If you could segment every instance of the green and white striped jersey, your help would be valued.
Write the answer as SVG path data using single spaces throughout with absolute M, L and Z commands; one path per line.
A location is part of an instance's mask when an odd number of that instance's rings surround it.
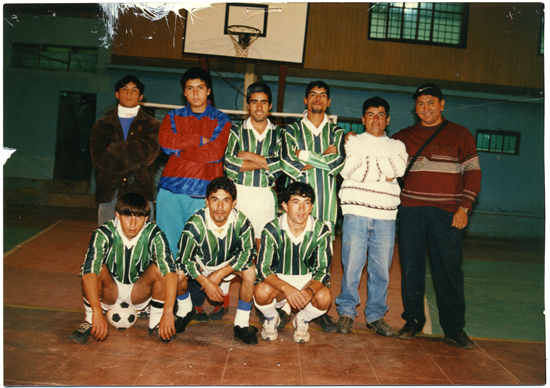
M 177 267 L 183 271 L 188 276 L 194 279 L 201 275 L 200 266 L 215 267 L 227 261 L 236 272 L 247 270 L 252 264 L 257 255 L 254 246 L 254 233 L 251 223 L 244 214 L 235 209 L 231 210 L 230 221 L 224 238 L 217 237 L 215 232 L 208 229 L 207 208 L 201 209 L 191 217 L 183 229 L 178 245 L 178 256 L 176 262 Z
M 101 226 L 93 232 L 85 257 L 84 263 L 81 267 L 80 276 L 90 273 L 99 274 L 104 263 L 115 280 L 125 284 L 134 284 L 151 263 L 155 263 L 164 277 L 168 272 L 176 273 L 176 267 L 168 243 L 164 234 L 156 224 L 150 222 L 146 222 L 135 246 L 131 249 L 126 248 L 122 238 L 118 232 L 114 220 L 111 220 Z
M 266 225 L 262 233 L 260 250 L 256 267 L 257 271 L 257 281 L 262 281 L 270 275 L 274 274 L 293 275 L 303 275 L 311 273 L 313 280 L 317 280 L 326 285 L 330 279 L 330 266 L 332 258 L 331 241 L 331 232 L 325 223 L 310 216 L 304 233 L 298 238 L 292 235 L 288 228 L 287 214 L 285 213 Z
M 284 130 L 281 149 L 281 168 L 292 180 L 310 184 L 314 189 L 316 197 L 311 215 L 318 219 L 336 224 L 337 215 L 337 199 L 336 178 L 343 167 L 345 162 L 344 139 L 344 130 L 340 127 L 329 122 L 325 124 L 319 135 L 315 136 L 305 124 L 303 119 L 298 122 L 292 124 Z M 309 155 L 307 163 L 296 156 L 296 150 L 308 151 Z M 324 155 L 322 154 L 333 143 L 338 153 Z M 314 167 L 305 171 L 301 171 L 308 163 Z
M 279 163 L 282 129 L 268 121 L 266 129 L 261 137 L 253 128 L 249 118 L 243 123 L 238 123 L 233 125 L 231 129 L 225 155 L 225 159 L 224 168 L 227 176 L 232 179 L 235 183 L 252 187 L 273 187 L 277 178 L 282 174 Z M 257 154 L 266 158 L 269 170 L 261 169 L 241 172 L 240 170 L 243 164 L 243 159 L 238 157 L 239 151 L 245 151 Z

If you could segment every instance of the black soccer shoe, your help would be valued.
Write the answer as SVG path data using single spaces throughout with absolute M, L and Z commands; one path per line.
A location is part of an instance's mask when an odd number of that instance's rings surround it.
M 191 311 L 187 313 L 185 317 L 180 317 L 176 315 L 175 324 L 176 333 L 180 333 L 184 332 L 187 326 L 193 319 L 193 311 Z
M 234 337 L 243 341 L 243 343 L 248 344 L 258 344 L 258 341 L 256 333 L 259 332 L 257 328 L 251 326 L 242 328 L 239 326 L 234 326 Z
M 90 336 L 91 332 L 92 325 L 86 321 L 80 325 L 74 332 L 70 334 L 69 339 L 74 342 L 80 343 L 81 344 L 85 344 Z
M 167 343 L 177 340 L 177 336 L 175 335 L 174 335 L 170 338 L 167 340 L 164 339 L 160 336 L 159 331 L 159 325 L 157 324 L 153 329 L 149 328 L 148 331 L 148 333 L 150 337 L 160 339 L 162 342 Z

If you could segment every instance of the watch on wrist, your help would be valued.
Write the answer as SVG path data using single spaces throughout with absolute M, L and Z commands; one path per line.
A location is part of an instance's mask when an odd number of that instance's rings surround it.
M 470 214 L 470 210 L 468 208 L 460 207 L 462 209 L 466 212 L 467 216 L 468 215 Z

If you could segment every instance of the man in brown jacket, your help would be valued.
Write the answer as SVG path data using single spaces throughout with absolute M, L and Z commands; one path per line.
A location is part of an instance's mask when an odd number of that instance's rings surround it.
M 138 104 L 142 100 L 145 87 L 136 76 L 128 75 L 117 82 L 115 86 L 115 96 L 119 102 L 117 109 L 110 114 L 96 122 L 91 130 L 90 144 L 92 161 L 93 165 L 98 171 L 96 182 L 96 201 L 99 205 L 98 214 L 98 224 L 101 225 L 115 217 L 115 205 L 118 198 L 129 192 L 134 192 L 142 195 L 150 202 L 151 210 L 150 220 L 154 220 L 153 203 L 155 197 L 153 164 L 160 150 L 158 137 L 160 125 L 159 121 L 145 113 Z

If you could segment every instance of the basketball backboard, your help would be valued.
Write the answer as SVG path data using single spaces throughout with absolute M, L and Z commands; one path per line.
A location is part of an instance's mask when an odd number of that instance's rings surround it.
M 224 3 L 222 4 L 212 4 L 211 7 L 188 13 L 184 33 L 183 53 L 214 56 L 237 57 L 245 56 L 249 59 L 281 62 L 286 63 L 303 63 L 307 23 L 308 3 L 260 3 L 256 4 L 234 3 Z M 246 47 L 247 52 L 243 55 L 240 45 Z M 234 32 L 238 30 L 240 34 Z

